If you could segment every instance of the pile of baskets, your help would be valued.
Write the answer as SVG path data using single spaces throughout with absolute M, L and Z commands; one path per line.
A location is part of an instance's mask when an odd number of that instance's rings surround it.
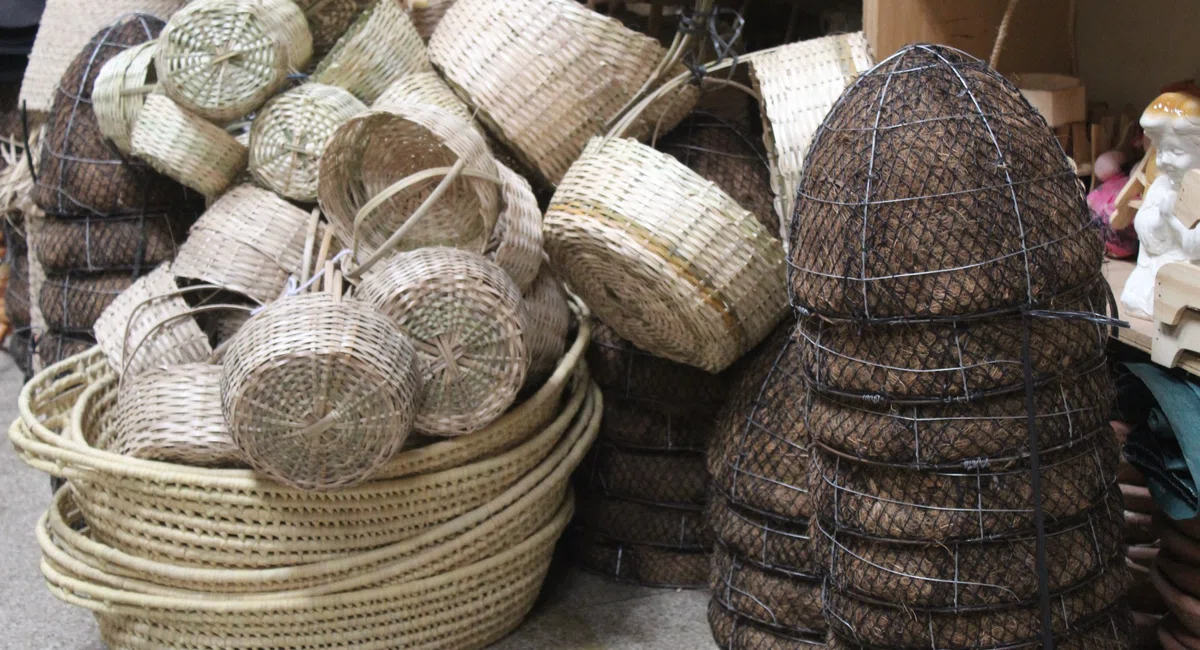
M 1130 580 L 1122 543 L 1122 499 L 1116 484 L 1119 447 L 1107 419 L 1113 390 L 1104 355 L 1109 297 L 1100 274 L 1102 249 L 1071 167 L 1043 121 L 1012 85 L 979 61 L 953 49 L 921 45 L 907 47 L 858 79 L 841 97 L 813 140 L 797 196 L 790 251 L 790 293 L 800 321 L 790 342 L 796 349 L 794 397 L 806 401 L 806 430 L 814 441 L 810 485 L 825 586 L 825 617 L 838 646 L 958 649 L 1036 647 L 1052 635 L 1059 647 L 1132 648 L 1134 628 L 1126 595 Z

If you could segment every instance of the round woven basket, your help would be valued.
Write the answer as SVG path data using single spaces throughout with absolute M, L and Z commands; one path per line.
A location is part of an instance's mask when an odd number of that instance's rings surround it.
M 433 194 L 437 183 L 427 182 L 448 176 L 458 162 L 464 174 L 454 179 L 418 222 L 409 226 L 399 247 L 406 249 L 446 245 L 483 252 L 495 227 L 500 208 L 496 165 L 479 133 L 455 115 L 431 105 L 391 104 L 380 106 L 343 124 L 331 137 L 321 158 L 319 177 L 319 198 L 321 207 L 341 241 L 358 244 L 360 250 L 370 254 L 383 246 Z M 446 174 L 431 175 L 426 172 L 442 169 Z
M 399 0 L 377 2 L 362 12 L 312 74 L 313 81 L 343 88 L 370 105 L 394 82 L 408 75 L 432 71 L 422 38 Z
M 1137 643 L 1134 621 L 1128 607 L 1118 607 L 1113 610 L 1084 623 L 1067 633 L 1056 635 L 1055 647 L 1064 650 L 1133 650 L 1140 647 Z M 825 646 L 830 650 L 869 650 L 872 646 L 866 646 L 842 637 L 835 633 L 831 633 Z M 1041 638 L 1018 644 L 1004 644 L 997 646 L 973 645 L 978 650 L 1034 650 L 1045 647 Z
M 511 405 L 525 381 L 528 364 L 528 349 L 522 336 L 526 326 L 517 287 L 500 268 L 477 253 L 448 248 L 426 248 L 395 255 L 366 275 L 359 287 L 357 297 L 376 306 L 396 322 L 402 331 L 414 340 L 421 363 L 423 383 L 415 427 L 422 433 L 443 436 L 463 435 L 487 426 Z
M 702 411 L 689 413 L 681 409 L 677 412 L 667 412 L 654 408 L 654 404 L 640 400 L 612 396 L 606 391 L 605 413 L 602 425 L 602 438 L 624 448 L 651 451 L 684 452 L 705 453 L 713 430 L 711 415 Z
M 209 360 L 212 352 L 209 338 L 192 316 L 192 312 L 177 286 L 171 264 L 167 263 L 136 281 L 109 306 L 95 323 L 95 337 L 113 371 L 119 376 L 136 376 L 152 368 Z
M 426 0 L 422 6 L 413 6 L 410 11 L 410 16 L 414 25 L 424 41 L 428 42 L 442 18 L 456 0 Z
M 726 608 L 751 621 L 796 635 L 814 635 L 822 633 L 826 627 L 822 612 L 822 582 L 816 578 L 805 579 L 768 571 L 731 554 L 727 548 L 718 543 L 713 552 L 709 584 L 714 600 Z
M 715 641 L 720 650 L 822 650 L 826 646 L 825 634 L 804 636 L 773 630 L 757 624 L 729 610 L 714 598 L 710 603 L 708 609 L 708 620 Z
M 831 533 L 832 526 L 822 522 L 814 545 L 832 587 L 845 594 L 919 608 L 944 608 L 949 607 L 992 608 L 1037 602 L 1038 573 L 1023 568 L 1036 566 L 1036 537 L 1031 534 L 990 542 L 940 543 L 888 543 L 846 532 Z M 1114 494 L 1079 517 L 1050 528 L 1045 535 L 1051 591 L 1059 592 L 1096 577 L 1122 555 L 1121 536 L 1122 514 L 1118 497 Z
M 637 451 L 620 448 L 604 440 L 600 440 L 581 470 L 580 478 L 590 493 L 657 505 L 680 507 L 703 507 L 709 500 L 709 478 L 705 467 L 703 455 L 695 453 L 670 453 Z
M 175 276 L 206 281 L 228 290 L 242 293 L 257 301 L 264 303 L 278 298 L 284 289 L 289 275 L 300 272 L 310 215 L 268 190 L 245 184 L 233 188 L 219 198 L 202 216 L 193 227 L 187 241 L 181 246 L 173 266 Z
M 712 415 L 724 399 L 727 388 L 727 380 L 722 376 L 659 357 L 641 349 L 622 337 L 611 327 L 598 321 L 593 329 L 592 344 L 588 353 L 588 362 L 594 378 L 609 397 L 636 400 L 647 408 L 678 415 L 701 414 Z
M 221 128 L 182 108 L 165 95 L 154 93 L 147 97 L 132 134 L 132 154 L 146 161 L 158 171 L 207 196 L 218 196 L 246 169 L 248 156 L 247 147 Z
M 7 285 L 4 296 L 4 307 L 7 318 L 16 327 L 28 327 L 31 323 L 30 274 L 28 253 L 13 255 L 8 262 L 8 270 Z
M 672 157 L 629 139 L 597 139 L 593 140 L 560 183 L 544 219 L 545 245 L 553 267 L 605 322 L 639 348 L 655 355 L 713 372 L 722 371 L 765 338 L 786 311 L 783 253 L 779 242 L 731 197 Z
M 375 0 L 299 0 L 296 4 L 303 10 L 311 35 L 314 54 L 323 55 L 331 50 L 337 42 L 358 17 L 372 5 Z
M 429 45 L 429 56 L 461 98 L 478 111 L 479 119 L 522 161 L 522 166 L 535 171 L 549 184 L 558 184 L 592 136 L 600 134 L 652 76 L 667 53 L 658 42 L 572 0 L 457 0 L 443 17 Z M 690 111 L 700 91 L 690 86 L 669 101 L 645 112 L 629 135 L 641 138 L 657 127 L 666 133 Z
M 703 510 L 699 508 L 682 508 L 651 505 L 617 498 L 591 496 L 580 499 L 577 515 L 574 520 L 576 526 L 605 539 L 632 544 L 684 551 L 704 551 L 712 547 L 712 535 L 707 529 Z
M 707 577 L 709 572 L 710 556 L 707 551 L 679 551 L 607 540 L 590 533 L 574 530 L 567 535 L 568 552 L 581 567 L 614 581 L 661 588 L 702 588 L 707 585 Z
M 222 371 L 218 364 L 188 363 L 162 368 L 150 369 L 125 384 L 120 392 L 109 439 L 97 442 L 97 447 L 127 456 L 202 466 L 236 466 L 244 464 L 240 451 L 234 443 L 222 413 L 220 383 Z
M 354 299 L 321 293 L 285 297 L 268 305 L 244 325 L 226 353 L 220 393 L 233 440 L 256 470 L 284 484 L 305 489 L 331 489 L 356 484 L 368 479 L 399 451 L 413 426 L 421 385 L 418 358 L 412 342 L 385 315 Z
M 538 275 L 544 258 L 542 228 L 542 214 L 531 186 L 524 178 L 502 163 L 496 162 L 502 185 L 501 197 L 503 202 L 488 248 L 488 256 L 508 273 L 523 293 L 529 289 Z
M 783 520 L 802 521 L 813 515 L 814 505 L 810 499 L 809 478 L 810 453 L 807 444 L 801 445 L 781 439 L 748 426 L 744 433 L 735 441 L 722 438 L 709 449 L 707 466 L 715 487 L 724 493 L 731 502 L 755 511 L 767 513 Z
M 93 110 L 100 130 L 124 155 L 132 152 L 132 132 L 146 97 L 157 86 L 157 78 L 154 67 L 154 58 L 158 41 L 152 40 L 129 48 L 119 53 L 103 65 L 92 88 Z
M 312 38 L 303 12 L 292 0 L 195 0 L 172 16 L 160 37 L 155 59 L 156 70 L 164 91 L 180 105 L 204 118 L 218 122 L 230 122 L 253 112 L 284 85 L 290 72 L 303 70 L 312 54 Z
M 348 92 L 337 87 L 313 83 L 308 83 L 275 97 L 258 112 L 251 126 L 249 145 L 249 169 L 257 181 L 285 197 L 304 202 L 315 202 L 317 198 L 319 160 L 331 135 L 343 123 L 366 109 L 365 105 Z
M 86 335 L 76 334 L 66 334 L 55 332 L 47 332 L 38 337 L 36 348 L 36 354 L 41 363 L 42 367 L 48 367 L 68 358 L 87 351 L 95 345 L 95 341 Z M 14 332 L 12 336 L 16 337 L 22 334 L 26 337 L 25 346 L 30 344 L 28 332 Z M 25 358 L 31 359 L 32 348 L 25 350 Z M 25 360 L 14 355 L 19 364 Z M 25 370 L 32 373 L 32 365 Z
M 798 523 L 779 520 L 735 506 L 722 496 L 716 495 L 710 503 L 707 520 L 717 539 L 734 555 L 770 571 L 810 577 L 820 574 L 818 563 L 821 559 L 812 542 L 809 523 Z
M 41 288 L 39 303 L 46 327 L 52 331 L 90 334 L 94 325 L 106 309 L 119 295 L 133 284 L 134 279 L 129 273 L 117 273 L 71 276 L 65 275 L 46 276 Z
M 566 348 L 571 322 L 567 296 L 560 282 L 550 269 L 544 266 L 540 270 L 531 287 L 525 291 L 522 300 L 526 324 L 524 339 L 530 354 L 530 359 L 527 382 L 539 381 L 551 372 Z
M 823 451 L 813 454 L 811 488 L 820 514 L 836 523 L 838 529 L 878 538 L 921 541 L 973 540 L 1025 534 L 1032 530 L 1034 518 L 1029 461 L 1025 459 L 966 465 L 958 470 L 924 471 L 862 464 Z M 1111 437 L 1100 435 L 1081 445 L 1042 455 L 1041 464 L 1042 505 L 1047 523 L 1075 518 L 1105 498 L 1113 484 L 1120 451 Z
M 169 214 L 111 217 L 82 217 L 75 219 L 45 219 L 33 233 L 38 260 L 48 273 L 128 271 L 138 274 L 174 258 L 179 244 L 186 238 L 188 229 L 195 219 L 195 213 L 187 211 Z

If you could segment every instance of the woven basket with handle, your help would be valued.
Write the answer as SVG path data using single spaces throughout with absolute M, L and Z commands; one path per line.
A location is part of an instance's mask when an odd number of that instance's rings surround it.
M 380 0 L 366 10 L 346 32 L 313 72 L 312 77 L 315 82 L 344 88 L 366 103 L 373 103 L 384 90 L 394 82 L 410 74 L 432 71 L 422 40 L 401 2 L 396 0 Z
M 132 132 L 146 97 L 156 84 L 157 79 L 154 68 L 154 57 L 158 41 L 152 40 L 121 52 L 105 63 L 95 81 L 92 91 L 93 109 L 101 132 L 116 145 L 123 154 L 130 154 L 132 150 Z

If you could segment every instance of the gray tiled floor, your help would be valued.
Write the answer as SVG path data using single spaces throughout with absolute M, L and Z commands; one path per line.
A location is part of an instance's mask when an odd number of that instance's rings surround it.
M 658 590 L 611 584 L 589 574 L 560 568 L 553 572 L 531 617 L 517 632 L 492 647 L 498 650 L 715 650 L 704 619 L 708 594 L 695 591 Z M 68 606 L 53 598 L 43 585 L 38 567 L 40 556 L 33 533 L 35 523 L 50 501 L 48 477 L 20 463 L 5 437 L 0 446 L 0 650 L 103 650 L 94 620 L 86 611 Z M 4 431 L 16 415 L 16 400 L 22 378 L 9 357 L 0 353 L 0 418 Z

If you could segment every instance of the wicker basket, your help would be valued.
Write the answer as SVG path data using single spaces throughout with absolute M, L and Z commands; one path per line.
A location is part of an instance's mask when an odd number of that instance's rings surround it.
M 147 162 L 160 172 L 207 196 L 216 196 L 223 192 L 247 167 L 248 148 L 224 130 L 187 111 L 164 95 L 155 93 L 147 97 L 132 134 L 132 154 Z
M 253 112 L 284 85 L 290 72 L 303 70 L 312 54 L 312 40 L 304 14 L 292 0 L 196 0 L 172 16 L 160 38 L 155 61 L 157 74 L 166 93 L 182 106 L 204 118 L 218 122 L 230 122 Z
M 573 0 L 457 0 L 444 16 L 430 43 L 429 57 L 468 105 L 478 108 L 479 119 L 521 160 L 522 166 L 537 171 L 549 184 L 558 184 L 591 137 L 601 133 L 649 79 L 667 53 L 657 41 L 626 28 L 617 20 L 598 14 Z M 635 138 L 644 136 L 657 126 L 666 132 L 690 111 L 700 92 L 689 86 L 683 93 L 645 113 L 629 135 Z
M 414 339 L 422 364 L 423 384 L 415 427 L 420 432 L 444 437 L 471 433 L 488 425 L 511 405 L 525 381 L 529 356 L 523 334 L 526 326 L 518 288 L 500 268 L 477 253 L 447 248 L 427 248 L 396 255 L 364 277 L 356 295 L 366 302 L 376 305 Z
M 410 10 L 410 16 L 414 25 L 424 41 L 428 42 L 442 18 L 456 0 L 425 0 L 422 6 L 416 6 L 420 3 L 412 3 L 415 5 Z
M 287 198 L 303 202 L 315 202 L 317 198 L 319 160 L 331 135 L 344 122 L 366 110 L 366 106 L 349 93 L 339 88 L 315 83 L 308 83 L 282 94 L 268 102 L 257 114 L 252 124 L 249 143 L 249 169 L 258 182 Z
M 829 110 L 854 78 L 875 64 L 863 32 L 830 36 L 789 44 L 766 53 L 746 56 L 754 89 L 760 94 L 763 136 L 771 167 L 771 185 L 775 195 L 775 207 L 781 239 L 787 246 L 796 192 L 803 171 L 804 159 L 812 139 Z
M 421 385 L 418 358 L 412 342 L 385 315 L 356 300 L 323 293 L 285 297 L 267 306 L 244 325 L 225 355 L 220 392 L 232 437 L 252 466 L 268 477 L 295 488 L 326 490 L 358 484 L 370 478 L 400 450 L 413 426 Z
M 718 544 L 713 552 L 709 584 L 715 601 L 746 619 L 774 629 L 784 630 L 793 635 L 818 635 L 826 628 L 822 612 L 822 582 L 817 578 L 800 578 L 763 569 L 742 558 L 732 555 L 725 546 Z
M 94 325 L 111 303 L 135 281 L 129 273 L 114 273 L 72 276 L 64 275 L 47 276 L 41 287 L 39 303 L 46 327 L 51 330 L 60 332 L 90 334 Z
M 527 383 L 540 381 L 552 371 L 566 348 L 571 323 L 567 296 L 556 276 L 548 267 L 543 266 L 532 285 L 525 293 L 522 299 L 526 325 L 524 339 L 530 354 L 530 359 Z
M 712 372 L 720 372 L 759 343 L 785 314 L 783 250 L 778 241 L 732 198 L 672 157 L 629 139 L 594 139 L 564 177 L 551 202 L 543 224 L 547 250 L 553 267 L 605 322 L 633 344 L 653 354 Z
M 107 308 L 95 325 L 95 336 L 113 371 L 120 376 L 136 376 L 151 368 L 204 361 L 211 356 L 212 350 L 208 337 L 195 320 L 176 283 L 172 267 L 168 262 L 136 281 Z
M 174 258 L 179 244 L 186 238 L 187 231 L 195 219 L 195 212 L 184 211 L 171 214 L 157 214 L 115 217 L 83 217 L 76 219 L 45 219 L 33 233 L 36 255 L 43 268 L 50 273 L 129 271 L 136 275 Z
M 715 599 L 710 602 L 708 610 L 708 620 L 717 646 L 723 650 L 823 650 L 826 646 L 825 634 L 805 636 L 769 629 L 731 611 Z
M 154 40 L 124 50 L 105 63 L 96 79 L 92 89 L 93 110 L 100 130 L 123 154 L 130 155 L 132 148 L 132 132 L 146 97 L 158 83 L 154 68 L 154 57 L 158 42 Z
M 542 214 L 532 188 L 524 178 L 498 161 L 496 165 L 503 184 L 501 197 L 503 202 L 488 248 L 488 256 L 508 274 L 523 292 L 528 291 L 538 274 L 544 258 L 542 228 Z
M 614 581 L 653 587 L 672 588 L 701 588 L 707 585 L 710 554 L 705 551 L 675 551 L 649 546 L 615 542 L 584 531 L 573 530 L 567 537 L 568 551 L 573 559 L 582 567 Z
M 394 82 L 408 75 L 432 70 L 423 42 L 401 2 L 396 0 L 383 0 L 376 3 L 361 14 L 312 73 L 312 81 L 344 88 L 366 103 L 371 104 Z
M 716 538 L 734 555 L 770 571 L 801 577 L 810 577 L 821 575 L 819 563 L 822 559 L 811 537 L 811 524 L 782 521 L 733 505 L 724 496 L 714 496 L 708 510 L 707 520 Z
M 206 281 L 228 290 L 242 293 L 259 302 L 270 302 L 281 295 L 289 275 L 300 272 L 310 215 L 271 192 L 251 185 L 239 185 L 219 198 L 193 227 L 188 239 L 181 247 L 173 267 L 175 276 Z
M 39 336 L 36 344 L 36 355 L 41 363 L 41 367 L 48 367 L 68 358 L 84 352 L 93 347 L 96 343 L 91 337 L 81 334 L 67 334 L 55 332 L 47 332 Z M 25 351 L 27 359 L 33 359 L 29 355 L 34 349 L 30 348 Z M 32 376 L 32 364 L 26 371 Z M 19 364 L 23 363 L 26 359 L 17 359 Z M 14 332 L 14 338 L 23 332 Z M 29 335 L 27 331 L 23 333 L 27 339 Z M 26 347 L 31 343 L 26 339 Z
M 311 35 L 314 54 L 323 55 L 331 50 L 346 31 L 375 0 L 300 0 L 295 3 L 303 10 Z
M 576 526 L 606 539 L 631 544 L 683 551 L 706 551 L 712 547 L 712 535 L 707 529 L 703 510 L 699 508 L 681 508 L 651 505 L 623 499 L 598 496 L 588 496 L 580 499 L 577 514 L 574 521 Z
M 702 454 L 679 452 L 643 452 L 620 448 L 602 439 L 580 470 L 580 480 L 592 494 L 672 507 L 704 507 L 709 500 L 709 479 Z
M 401 249 L 446 245 L 483 252 L 497 220 L 500 206 L 496 165 L 481 135 L 457 116 L 431 105 L 396 104 L 378 107 L 343 124 L 331 138 L 321 159 L 319 178 L 319 204 L 341 240 L 355 244 L 366 253 L 378 252 L 434 193 L 436 184 L 427 181 L 450 175 L 457 163 L 464 174 L 454 178 L 418 221 L 405 229 Z M 435 175 L 428 172 L 441 169 L 444 173 Z

